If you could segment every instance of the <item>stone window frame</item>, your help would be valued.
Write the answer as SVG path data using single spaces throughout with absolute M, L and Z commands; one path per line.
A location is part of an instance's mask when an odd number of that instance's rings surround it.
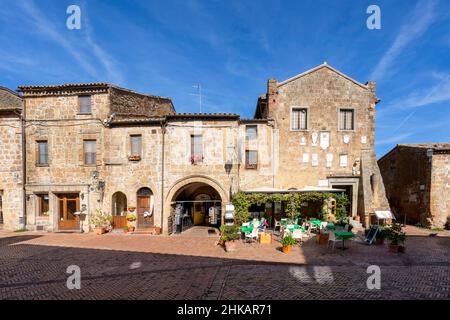
M 245 152 L 245 168 L 248 169 L 254 170 L 258 168 L 258 150 L 246 149 Z M 255 152 L 256 154 L 256 163 L 254 164 L 249 164 L 248 161 L 249 157 L 248 153 L 251 152 Z
M 84 136 L 82 137 L 81 154 L 81 162 L 83 166 L 91 167 L 95 167 L 98 166 L 99 158 L 99 150 L 98 139 L 95 137 L 88 136 Z M 86 163 L 85 160 L 85 142 L 88 141 L 95 141 L 96 145 L 96 153 L 95 151 L 96 156 L 95 163 L 91 164 Z
M 37 204 L 36 202 L 37 207 L 36 216 L 39 217 L 49 217 L 46 215 L 42 214 L 42 206 L 43 196 L 47 195 L 48 199 L 48 209 L 50 212 L 50 193 L 48 192 L 38 192 L 40 193 L 35 193 Z
M 93 98 L 92 100 L 93 95 L 91 94 L 81 94 L 77 95 L 78 113 L 80 115 L 90 115 L 92 114 Z M 81 109 L 81 98 L 83 97 L 89 97 L 90 99 L 90 111 L 88 112 L 83 112 Z
M 128 136 L 128 145 L 129 155 L 128 159 L 131 161 L 137 161 L 142 159 L 143 155 L 144 143 L 143 134 L 140 132 L 135 132 L 137 133 L 131 132 Z M 140 143 L 140 153 L 138 154 L 133 154 L 132 151 L 132 137 L 136 137 L 139 136 L 141 140 Z
M 50 147 L 49 140 L 46 138 L 40 138 L 35 140 L 36 146 L 35 159 L 35 163 L 37 167 L 46 167 L 50 166 L 50 151 L 49 153 Z M 45 163 L 40 163 L 40 144 L 45 142 L 47 145 L 47 162 Z
M 205 149 L 204 140 L 204 136 L 203 132 L 192 132 L 189 134 L 189 138 L 190 154 L 189 152 L 190 160 L 191 164 L 194 165 L 203 164 L 204 162 Z M 200 137 L 201 141 L 201 159 L 196 159 L 195 156 L 193 148 L 193 138 L 195 137 Z
M 337 131 L 340 132 L 355 132 L 357 128 L 357 120 L 356 122 L 357 116 L 357 111 L 355 107 L 338 107 L 337 110 Z M 353 112 L 353 129 L 341 129 L 340 115 L 341 111 L 342 110 L 352 110 Z
M 299 106 L 295 105 L 297 106 L 292 106 L 290 107 L 289 116 L 290 119 L 289 124 L 289 128 L 291 132 L 306 132 L 310 131 L 310 106 Z M 293 110 L 296 109 L 306 109 L 307 114 L 306 119 L 306 129 L 293 129 Z
M 253 141 L 258 140 L 258 125 L 256 124 L 252 124 L 254 125 L 245 125 L 245 137 L 246 141 Z M 256 129 L 256 133 L 254 138 L 249 138 L 249 136 L 247 134 L 247 128 L 250 128 L 248 127 L 254 128 Z

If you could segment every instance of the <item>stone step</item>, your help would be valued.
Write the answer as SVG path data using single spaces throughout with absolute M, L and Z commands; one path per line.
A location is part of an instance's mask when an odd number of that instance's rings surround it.
M 153 228 L 141 228 L 132 232 L 128 232 L 131 234 L 143 234 L 156 235 L 160 233 L 160 228 L 155 227 Z

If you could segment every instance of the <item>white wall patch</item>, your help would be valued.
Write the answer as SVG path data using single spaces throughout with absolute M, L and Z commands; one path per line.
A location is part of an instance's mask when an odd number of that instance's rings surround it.
M 318 166 L 318 154 L 313 154 L 311 155 L 312 159 L 312 166 Z

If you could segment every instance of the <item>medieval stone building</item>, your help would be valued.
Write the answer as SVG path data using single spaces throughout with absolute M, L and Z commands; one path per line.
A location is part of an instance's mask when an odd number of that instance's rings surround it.
M 398 145 L 377 161 L 379 165 L 386 189 L 386 193 L 393 212 L 401 222 L 405 222 L 409 224 L 415 224 L 419 223 L 426 227 L 442 228 L 450 222 L 450 143 L 431 143 L 429 144 L 404 144 Z
M 21 115 L 23 103 L 21 97 L 16 93 L 4 87 L 0 87 L 0 229 L 5 225 L 10 229 L 18 229 L 19 225 L 23 224 L 23 182 L 22 139 L 22 126 Z
M 192 218 L 190 224 L 221 224 L 226 204 L 230 203 L 232 194 L 239 191 L 276 193 L 345 190 L 352 200 L 348 215 L 368 227 L 370 216 L 376 210 L 389 210 L 373 148 L 375 107 L 378 101 L 373 83 L 362 84 L 324 64 L 283 82 L 268 80 L 267 93 L 258 99 L 254 119 L 242 119 L 236 114 L 178 114 L 169 98 L 141 94 L 105 83 L 46 86 L 21 86 L 21 97 L 9 92 L 19 101 L 23 98 L 23 110 L 7 121 L 17 121 L 14 134 L 1 122 L 2 142 L 15 145 L 8 149 L 20 150 L 23 136 L 26 165 L 21 171 L 19 159 L 5 153 L 2 163 L 13 161 L 15 166 L 7 171 L 9 179 L 2 177 L 0 188 L 5 193 L 11 186 L 19 191 L 13 198 L 16 204 L 23 197 L 26 210 L 11 209 L 12 204 L 2 205 L 6 228 L 15 229 L 26 226 L 29 230 L 91 230 L 90 217 L 98 210 L 113 213 L 116 226 L 122 226 L 124 215 L 134 211 L 137 215 L 137 229 L 168 233 L 174 230 L 175 212 Z M 24 189 L 21 180 L 23 174 L 26 182 Z M 25 216 L 18 220 L 17 212 Z M 12 198 L 4 196 L 4 203 Z M 12 169 L 18 169 L 16 176 Z

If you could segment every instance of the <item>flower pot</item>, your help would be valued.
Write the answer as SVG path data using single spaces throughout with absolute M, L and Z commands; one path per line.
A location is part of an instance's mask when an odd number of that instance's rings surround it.
M 135 228 L 134 226 L 129 226 L 128 228 L 128 232 L 134 232 Z
M 292 248 L 292 246 L 282 246 L 282 252 L 288 254 L 291 252 Z
M 329 234 L 318 234 L 316 237 L 316 241 L 319 245 L 323 245 L 328 243 L 329 238 Z
M 225 248 L 226 252 L 233 252 L 237 250 L 237 249 L 235 241 L 226 241 L 225 244 Z
M 105 233 L 106 232 L 106 228 L 102 227 L 97 227 L 93 229 L 95 230 L 94 231 L 96 235 L 100 235 Z
M 398 253 L 399 251 L 399 245 L 397 244 L 389 244 L 388 249 L 390 253 Z

